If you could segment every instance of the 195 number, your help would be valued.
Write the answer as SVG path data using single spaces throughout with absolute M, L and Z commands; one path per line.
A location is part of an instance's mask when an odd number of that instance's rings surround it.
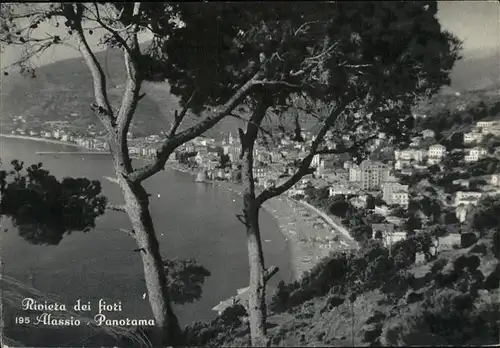
M 30 318 L 28 317 L 15 317 L 14 320 L 15 324 L 29 324 L 30 322 Z

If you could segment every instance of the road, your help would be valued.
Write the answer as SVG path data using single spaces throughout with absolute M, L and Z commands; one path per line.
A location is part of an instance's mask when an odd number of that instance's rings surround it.
M 337 223 L 330 217 L 319 209 L 306 202 L 301 200 L 302 201 L 297 201 L 305 207 L 313 211 L 317 214 L 327 223 L 334 229 L 338 232 L 345 236 L 346 238 L 357 245 L 356 241 L 352 238 L 347 229 L 343 226 Z

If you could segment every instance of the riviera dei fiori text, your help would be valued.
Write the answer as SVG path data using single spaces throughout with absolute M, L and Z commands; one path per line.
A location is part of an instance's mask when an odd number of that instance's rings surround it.
M 92 310 L 92 305 L 90 301 L 84 302 L 80 299 L 71 307 L 55 302 L 50 303 L 46 301 L 40 302 L 32 298 L 24 298 L 21 303 L 21 310 L 37 315 L 28 317 L 15 317 L 16 324 L 54 326 L 79 326 L 83 323 L 87 325 L 93 324 L 99 326 L 155 326 L 154 319 L 134 319 L 130 318 L 110 319 L 105 316 L 111 312 L 122 312 L 122 305 L 121 301 L 109 303 L 100 298 L 97 304 L 97 314 L 94 315 L 93 319 L 89 318 L 75 317 L 78 313 L 83 312 L 90 313 Z M 68 312 L 68 308 L 73 311 Z

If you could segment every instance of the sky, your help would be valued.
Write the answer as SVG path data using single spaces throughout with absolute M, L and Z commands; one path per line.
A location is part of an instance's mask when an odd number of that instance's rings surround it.
M 493 50 L 500 53 L 500 1 L 496 0 L 492 1 L 484 1 L 480 0 L 470 1 L 465 1 L 438 1 L 438 18 L 443 28 L 453 33 L 463 41 L 463 55 L 466 59 L 478 55 L 478 51 L 484 52 L 486 50 L 490 52 Z M 56 61 L 80 56 L 79 52 L 73 48 L 62 46 L 56 46 L 48 50 L 40 57 L 36 63 L 38 66 L 52 63 Z M 2 53 L 0 59 L 0 67 L 3 68 L 13 63 L 20 54 L 19 48 L 6 47 Z M 99 35 L 97 31 L 94 35 L 89 37 L 90 44 L 95 48 L 99 39 Z M 140 39 L 141 42 L 149 40 L 152 36 L 145 34 Z M 41 29 L 49 29 L 51 33 L 58 29 L 53 27 L 47 26 Z

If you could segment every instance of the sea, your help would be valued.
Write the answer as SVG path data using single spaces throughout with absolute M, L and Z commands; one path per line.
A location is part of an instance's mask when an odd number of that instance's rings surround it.
M 58 346 L 98 346 L 104 343 L 100 335 L 76 330 L 57 330 L 48 326 L 42 331 L 32 323 L 21 323 L 19 318 L 29 314 L 21 310 L 22 299 L 36 293 L 52 302 L 64 303 L 71 311 L 76 301 L 90 305 L 90 310 L 77 312 L 83 317 L 91 318 L 97 313 L 99 300 L 112 304 L 120 302 L 121 311 L 112 313 L 114 318 L 153 319 L 143 278 L 143 266 L 134 241 L 119 228 L 130 228 L 128 216 L 120 212 L 108 212 L 97 219 L 96 227 L 88 232 L 67 233 L 58 245 L 33 245 L 26 241 L 7 218 L 3 219 L 0 234 L 4 336 L 26 345 L 51 347 Z M 201 298 L 193 303 L 173 306 L 182 326 L 195 322 L 210 321 L 217 313 L 211 309 L 221 301 L 235 295 L 238 289 L 248 286 L 249 272 L 245 229 L 235 216 L 243 211 L 241 197 L 223 188 L 205 183 L 196 183 L 190 174 L 167 169 L 147 180 L 144 184 L 151 197 L 150 207 L 163 257 L 169 259 L 194 259 L 212 273 L 203 284 Z M 123 200 L 119 186 L 103 177 L 114 177 L 111 159 L 108 155 L 83 154 L 65 155 L 60 154 L 40 155 L 35 152 L 84 151 L 70 146 L 26 140 L 0 137 L 0 156 L 3 168 L 8 167 L 11 160 L 18 159 L 28 165 L 42 162 L 44 168 L 60 179 L 64 177 L 83 177 L 101 181 L 104 194 L 112 204 L 122 204 Z M 268 286 L 269 296 L 274 292 L 279 281 L 291 282 L 292 278 L 289 247 L 278 227 L 277 221 L 263 209 L 260 218 L 266 265 L 276 265 L 281 269 Z M 9 291 L 14 283 L 30 291 Z

